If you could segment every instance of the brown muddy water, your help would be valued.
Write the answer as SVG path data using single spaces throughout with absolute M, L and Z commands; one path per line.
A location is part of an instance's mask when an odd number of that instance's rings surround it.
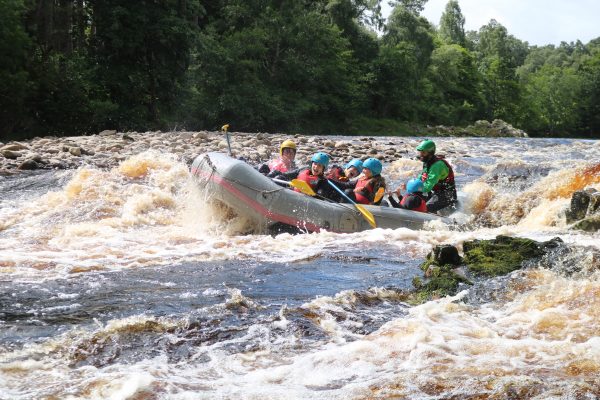
M 239 234 L 252 229 L 244 219 L 205 203 L 206 194 L 195 188 L 187 166 L 174 155 L 146 152 L 124 160 L 118 168 L 103 170 L 83 167 L 77 170 L 27 173 L 0 178 L 0 399 L 557 399 L 596 399 L 600 397 L 600 234 L 571 231 L 565 222 L 564 211 L 574 191 L 591 186 L 600 189 L 600 142 L 576 140 L 490 139 L 439 139 L 437 147 L 465 155 L 451 158 L 465 206 L 453 216 L 461 228 L 432 224 L 418 231 L 403 228 L 347 234 L 265 235 Z M 404 302 L 403 291 L 410 288 L 412 277 L 421 273 L 417 267 L 434 245 L 447 243 L 459 246 L 466 240 L 492 238 L 500 234 L 544 240 L 559 236 L 568 249 L 504 277 L 479 282 L 451 298 L 445 298 L 412 307 Z M 419 172 L 420 163 L 407 158 L 385 165 L 384 176 L 398 184 Z

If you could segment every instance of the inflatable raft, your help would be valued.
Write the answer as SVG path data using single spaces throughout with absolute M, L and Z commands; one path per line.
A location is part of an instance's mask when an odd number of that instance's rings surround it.
M 263 175 L 246 163 L 222 153 L 211 152 L 197 156 L 191 167 L 191 173 L 200 188 L 207 192 L 209 201 L 217 201 L 226 205 L 239 215 L 247 218 L 254 222 L 257 233 L 269 233 L 281 231 L 293 231 L 316 232 L 323 230 L 342 233 L 348 233 L 372 229 L 361 213 L 351 204 L 336 203 L 316 198 L 282 187 Z M 453 220 L 438 215 L 388 207 L 372 206 L 365 206 L 374 216 L 378 228 L 395 228 L 404 227 L 412 229 L 420 229 L 425 222 L 436 220 L 451 224 Z

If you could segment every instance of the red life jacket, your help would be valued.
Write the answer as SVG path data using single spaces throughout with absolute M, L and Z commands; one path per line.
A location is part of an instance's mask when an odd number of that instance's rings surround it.
M 327 176 L 328 179 L 337 181 L 346 182 L 348 181 L 348 179 L 345 175 L 344 170 L 342 167 L 338 166 L 333 166 L 328 173 Z
M 427 208 L 425 199 L 420 195 L 416 193 L 409 193 L 404 196 L 403 197 L 400 203 L 400 205 L 404 207 L 402 208 L 413 210 L 411 211 L 427 212 Z M 419 207 L 415 208 L 408 208 L 407 205 L 409 197 L 416 197 L 421 200 L 420 203 Z
M 368 179 L 364 177 L 362 177 L 357 181 L 355 189 L 359 189 L 359 191 L 355 191 L 355 197 L 357 202 L 361 204 L 369 204 L 373 201 L 374 195 L 374 184 L 375 180 L 372 178 Z
M 294 169 L 295 165 L 292 161 L 289 169 L 288 167 L 281 157 L 277 158 L 269 161 L 267 165 L 269 166 L 270 171 L 276 171 L 276 170 L 283 173 L 288 172 Z
M 448 169 L 448 175 L 445 179 L 438 181 L 431 191 L 438 193 L 443 192 L 453 192 L 456 198 L 456 190 L 454 173 L 452 168 L 450 164 L 445 160 L 444 156 L 435 155 L 430 161 L 424 163 L 424 167 L 421 179 L 424 183 L 428 177 L 428 172 L 431 167 L 434 163 L 438 161 L 442 161 L 446 165 Z
M 322 177 L 313 175 L 312 174 L 310 169 L 303 169 L 298 175 L 297 179 L 304 181 L 316 192 L 317 188 L 319 182 Z M 296 188 L 293 190 L 300 192 L 302 192 L 298 189 Z

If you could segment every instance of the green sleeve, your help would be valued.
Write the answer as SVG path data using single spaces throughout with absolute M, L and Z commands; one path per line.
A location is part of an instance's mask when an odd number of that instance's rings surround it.
M 449 169 L 443 161 L 437 161 L 429 168 L 427 180 L 424 183 L 424 188 L 423 192 L 426 193 L 430 192 L 437 183 L 441 180 L 445 179 L 449 173 Z

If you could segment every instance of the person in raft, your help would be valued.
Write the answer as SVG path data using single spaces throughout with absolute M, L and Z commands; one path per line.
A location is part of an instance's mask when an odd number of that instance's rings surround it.
M 290 172 L 296 169 L 295 159 L 297 148 L 296 144 L 291 140 L 286 140 L 281 143 L 279 150 L 279 156 L 262 165 L 258 169 L 258 171 L 265 174 L 269 177 L 273 177 L 282 173 Z
M 381 175 L 383 167 L 381 161 L 375 158 L 370 158 L 364 161 L 362 173 L 356 181 L 348 182 L 346 192 L 351 199 L 356 202 L 362 204 L 380 204 L 381 199 L 376 203 L 374 203 L 375 195 L 380 188 L 385 189 L 386 185 L 385 180 Z
M 400 193 L 400 189 L 397 189 L 393 192 L 389 193 L 388 200 L 392 207 L 422 212 L 427 212 L 426 200 L 423 195 L 422 191 L 424 186 L 422 181 L 419 179 L 410 179 L 406 185 L 406 193 L 403 197 Z M 398 202 L 392 197 L 395 192 L 398 197 Z
M 417 147 L 418 155 L 418 159 L 423 162 L 423 168 L 421 176 L 421 180 L 423 183 L 423 193 L 427 198 L 426 206 L 428 212 L 434 213 L 442 209 L 450 206 L 455 207 L 457 203 L 457 193 L 455 184 L 454 173 L 452 167 L 444 157 L 440 155 L 436 155 L 436 144 L 431 140 L 423 140 Z
M 343 166 L 335 165 L 328 170 L 326 174 L 327 179 L 329 179 L 331 183 L 335 185 L 343 191 L 347 189 L 354 189 L 356 183 L 356 179 L 362 172 L 363 168 L 361 159 L 353 159 Z M 334 190 L 329 194 L 328 198 L 336 202 L 341 202 L 343 197 L 340 193 Z
M 336 182 L 347 182 L 359 176 L 363 168 L 363 164 L 361 160 L 357 158 L 350 160 L 345 166 L 334 165 L 330 168 L 327 173 L 327 178 Z
M 325 153 L 319 152 L 312 155 L 310 166 L 304 169 L 300 169 L 277 175 L 276 178 L 282 180 L 290 181 L 296 179 L 306 182 L 314 191 L 319 197 L 323 197 L 329 199 L 334 199 L 337 193 L 328 183 L 325 173 L 330 161 L 330 157 Z M 299 191 L 296 187 L 294 190 Z

